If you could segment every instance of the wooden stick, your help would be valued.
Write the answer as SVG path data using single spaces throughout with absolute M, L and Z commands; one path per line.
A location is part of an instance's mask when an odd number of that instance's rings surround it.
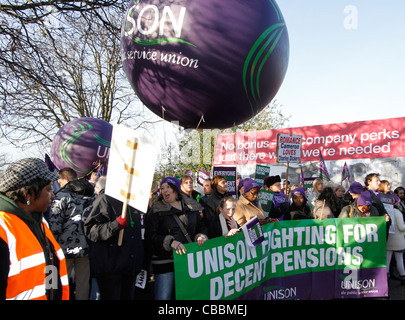
M 131 174 L 132 168 L 134 161 L 135 157 L 135 153 L 138 147 L 137 140 L 135 137 L 134 141 L 127 140 L 127 146 L 131 148 L 132 151 L 131 154 L 129 162 L 129 166 L 125 166 L 125 168 L 128 172 L 127 175 L 126 186 L 124 192 L 125 193 L 121 216 L 124 220 L 125 218 L 128 205 L 128 201 L 130 197 L 129 190 L 130 192 L 132 179 L 133 174 Z M 121 246 L 122 244 L 124 229 L 121 229 L 119 233 L 118 244 L 118 246 Z
M 289 166 L 289 162 L 287 162 L 286 174 L 285 185 L 285 201 L 287 201 L 288 197 L 288 182 Z
M 321 213 L 319 220 L 322 220 L 323 213 L 325 205 L 325 200 L 324 198 L 323 203 Z

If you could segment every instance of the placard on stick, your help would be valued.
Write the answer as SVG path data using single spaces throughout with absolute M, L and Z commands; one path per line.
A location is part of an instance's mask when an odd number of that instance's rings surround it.
M 301 163 L 301 158 L 302 136 L 300 135 L 296 135 L 280 133 L 277 136 L 277 163 Z
M 150 136 L 140 133 L 121 125 L 114 125 L 113 129 L 109 159 L 109 164 L 106 182 L 105 194 L 124 202 L 122 216 L 125 217 L 127 205 L 145 213 L 147 211 L 149 198 L 155 170 L 155 166 L 159 149 L 159 144 L 158 140 Z

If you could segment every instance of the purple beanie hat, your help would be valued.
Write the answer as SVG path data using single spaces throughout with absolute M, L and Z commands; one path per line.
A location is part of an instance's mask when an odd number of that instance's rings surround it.
M 349 192 L 355 194 L 360 194 L 364 191 L 364 187 L 358 182 L 354 181 L 355 182 L 352 182 L 349 188 Z
M 372 204 L 372 200 L 371 195 L 369 191 L 363 191 L 360 196 L 357 200 L 357 205 L 371 206 Z
M 243 182 L 244 190 L 245 193 L 254 188 L 262 188 L 262 185 L 258 183 L 254 180 L 250 178 L 245 178 Z
M 296 194 L 301 194 L 306 200 L 306 196 L 305 189 L 302 187 L 298 187 L 294 189 L 291 193 L 291 197 L 293 198 Z
M 180 193 L 181 191 L 181 181 L 178 179 L 174 177 L 169 176 L 162 179 L 160 187 L 164 183 L 169 183 L 173 185 L 177 188 L 177 192 Z

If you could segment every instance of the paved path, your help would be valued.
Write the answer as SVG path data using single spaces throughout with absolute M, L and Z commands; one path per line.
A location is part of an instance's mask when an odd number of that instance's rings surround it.
M 392 300 L 405 300 L 405 281 L 402 281 L 402 286 L 400 280 L 392 279 L 390 279 L 389 282 L 389 299 Z

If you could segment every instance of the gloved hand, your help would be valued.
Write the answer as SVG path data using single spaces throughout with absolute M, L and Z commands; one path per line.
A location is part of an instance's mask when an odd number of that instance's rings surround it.
M 123 216 L 119 216 L 117 219 L 118 223 L 119 223 L 120 229 L 123 229 L 127 227 L 128 223 L 128 216 L 127 216 L 124 218 L 121 217 Z

